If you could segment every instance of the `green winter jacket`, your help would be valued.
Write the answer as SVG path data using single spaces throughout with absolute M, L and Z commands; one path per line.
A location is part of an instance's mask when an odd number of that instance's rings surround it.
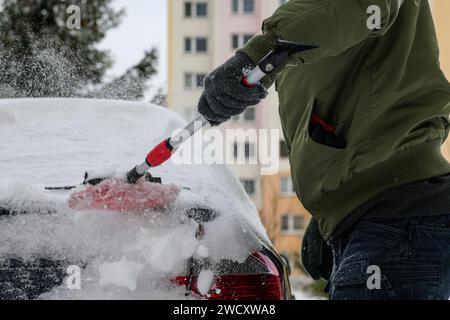
M 289 148 L 292 175 L 297 194 L 306 209 L 318 220 L 322 234 L 328 240 L 336 229 L 352 211 L 389 188 L 432 177 L 449 173 L 450 166 L 441 153 L 441 146 L 449 132 L 450 86 L 439 66 L 439 50 L 428 0 L 291 0 L 263 22 L 263 34 L 254 38 L 241 51 L 257 62 L 272 48 L 275 39 L 279 38 L 292 41 L 305 41 L 319 44 L 321 48 L 296 54 L 278 73 L 276 83 L 280 104 L 280 114 L 285 138 Z M 337 149 L 312 141 L 308 128 L 312 112 L 336 127 L 336 133 L 346 139 L 346 149 Z M 381 29 L 368 28 L 367 20 L 373 16 L 367 11 L 372 4 L 381 10 Z

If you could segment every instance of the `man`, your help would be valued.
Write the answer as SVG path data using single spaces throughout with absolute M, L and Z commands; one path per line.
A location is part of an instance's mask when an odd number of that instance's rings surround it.
M 263 23 L 263 34 L 256 36 L 232 58 L 209 75 L 205 81 L 205 91 L 199 102 L 199 111 L 213 124 L 219 124 L 262 100 L 267 94 L 266 89 L 274 79 L 263 79 L 262 84 L 249 89 L 241 84 L 242 69 L 252 67 L 271 50 L 276 39 L 319 44 L 320 48 L 295 54 L 286 65 L 276 70 L 276 86 L 280 102 L 280 113 L 284 134 L 289 150 L 293 181 L 299 198 L 314 219 L 308 228 L 303 250 L 303 263 L 313 278 L 328 277 L 331 272 L 327 267 L 327 242 L 333 248 L 333 268 L 329 285 L 331 299 L 448 299 L 450 295 L 450 174 L 450 165 L 441 154 L 441 146 L 449 133 L 450 87 L 439 66 L 439 51 L 428 0 L 290 0 Z M 378 12 L 380 21 L 375 27 Z

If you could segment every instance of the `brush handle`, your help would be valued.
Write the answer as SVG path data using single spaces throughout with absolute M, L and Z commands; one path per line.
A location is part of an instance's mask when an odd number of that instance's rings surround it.
M 201 114 L 197 118 L 192 121 L 179 132 L 173 136 L 169 139 L 169 143 L 173 150 L 175 150 L 187 140 L 192 137 L 195 133 L 201 129 L 210 126 L 209 121 L 205 119 Z
M 162 142 L 153 149 L 147 156 L 145 162 L 137 166 L 127 173 L 127 179 L 129 183 L 135 183 L 151 168 L 157 167 L 168 160 L 176 149 L 178 149 L 185 141 L 189 139 L 198 131 L 203 128 L 210 126 L 210 122 L 201 115 L 200 115 L 187 125 L 180 131 L 170 138 Z M 266 75 L 266 74 L 262 72 L 259 66 L 244 75 L 242 80 L 243 84 L 249 87 L 254 85 Z
M 162 142 L 151 151 L 146 157 L 146 161 L 132 169 L 127 175 L 127 178 L 130 183 L 135 183 L 140 178 L 145 175 L 146 171 L 153 167 L 157 167 L 169 159 L 175 150 L 198 131 L 203 128 L 211 124 L 201 115 L 191 122 L 179 132 L 170 138 Z M 274 49 L 267 54 L 258 64 L 255 68 L 244 72 L 242 79 L 242 84 L 251 88 L 267 75 L 271 73 L 276 69 L 286 63 L 291 55 L 303 51 L 314 49 L 318 47 L 317 45 L 304 43 L 297 43 L 281 40 L 277 40 L 274 44 Z

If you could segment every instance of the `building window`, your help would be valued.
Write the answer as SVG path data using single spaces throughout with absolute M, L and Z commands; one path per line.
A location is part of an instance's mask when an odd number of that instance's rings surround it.
M 238 49 L 242 46 L 240 46 L 239 35 L 235 34 L 233 34 L 232 37 L 232 49 Z
M 300 231 L 304 229 L 305 227 L 304 218 L 301 216 L 294 216 L 293 219 L 293 229 L 296 230 Z
M 251 108 L 248 108 L 242 113 L 233 117 L 233 121 L 238 122 L 252 122 L 256 121 L 256 109 L 253 107 L 249 107 Z
M 235 14 L 242 14 L 240 13 L 247 14 L 253 14 L 255 11 L 255 0 L 231 0 L 232 2 L 232 13 Z
M 286 142 L 282 140 L 280 142 L 280 158 L 285 158 L 289 157 L 289 149 Z
M 205 74 L 197 74 L 196 77 L 196 84 L 197 88 L 202 88 L 204 85 L 204 80 L 206 76 Z
M 246 192 L 249 196 L 251 196 L 255 195 L 256 191 L 256 185 L 255 180 L 249 179 L 242 179 L 241 182 Z
M 184 40 L 184 44 L 185 52 L 188 53 L 206 53 L 208 50 L 208 39 L 205 37 L 200 37 L 194 38 L 190 37 L 186 37 Z
M 243 113 L 243 115 L 244 121 L 248 122 L 252 122 L 256 120 L 256 109 L 254 108 L 247 108 Z
M 280 178 L 280 192 L 282 196 L 287 196 L 292 197 L 290 196 L 295 196 L 295 190 L 291 177 L 286 176 Z
M 208 51 L 208 47 L 207 38 L 197 38 L 196 41 L 196 52 L 201 53 L 206 53 Z
M 199 89 L 203 87 L 204 80 L 206 76 L 206 74 L 202 73 L 191 73 L 189 72 L 184 74 L 184 81 L 185 89 Z
M 192 89 L 193 87 L 192 77 L 193 77 L 192 73 L 185 73 L 184 80 L 184 85 L 186 89 Z
M 240 156 L 243 150 L 244 159 L 247 160 L 254 160 L 256 156 L 256 144 L 247 142 L 243 143 L 239 143 L 235 142 L 233 146 L 233 153 L 234 157 L 236 160 L 241 159 Z
M 238 49 L 244 46 L 249 41 L 253 38 L 254 35 L 252 34 L 232 34 L 231 40 L 232 44 L 232 49 Z
M 289 230 L 289 216 L 285 215 L 283 217 L 282 215 L 281 230 L 284 231 Z
M 243 12 L 247 14 L 250 14 L 255 12 L 255 4 L 254 0 L 243 0 Z
M 192 17 L 192 3 L 190 2 L 185 2 L 184 7 L 185 13 L 185 17 Z
M 249 159 L 253 159 L 255 156 L 255 144 L 246 142 L 244 145 L 244 155 L 246 160 Z
M 196 6 L 196 16 L 199 17 L 207 17 L 208 13 L 208 7 L 207 3 L 197 3 Z
M 184 15 L 186 18 L 199 17 L 199 18 L 203 17 L 207 17 L 208 13 L 208 4 L 205 2 L 196 2 L 198 3 L 192 2 L 185 2 L 184 7 Z
M 240 0 L 232 0 L 232 11 L 234 14 L 238 14 L 239 12 L 239 6 Z
M 290 233 L 288 234 L 298 233 L 304 230 L 305 225 L 304 221 L 304 217 L 290 214 L 286 214 L 281 217 L 281 231 L 284 233 Z
M 184 41 L 184 48 L 186 53 L 191 53 L 192 51 L 192 39 L 190 38 L 185 38 Z

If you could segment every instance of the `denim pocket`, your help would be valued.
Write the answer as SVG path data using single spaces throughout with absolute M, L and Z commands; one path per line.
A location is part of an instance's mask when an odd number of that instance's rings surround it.
M 370 261 L 370 263 L 379 267 L 382 277 L 385 277 L 393 292 L 395 292 L 395 299 L 408 300 L 434 300 L 438 298 L 440 282 L 440 260 L 426 259 L 378 259 Z
M 431 300 L 439 298 L 438 294 L 440 282 L 440 266 L 438 260 L 396 259 L 374 259 L 372 260 L 363 260 L 341 265 L 332 278 L 332 285 L 330 295 L 333 300 L 409 300 L 413 299 L 420 300 Z M 368 284 L 373 274 L 368 272 L 370 266 L 375 266 L 379 268 L 379 288 L 370 288 Z
M 432 226 L 424 225 L 420 225 L 416 228 L 420 231 L 434 233 L 438 234 L 442 236 L 446 236 L 450 237 L 450 227 L 444 227 Z
M 386 252 L 382 248 L 388 249 L 396 253 L 400 253 L 404 251 L 408 237 L 408 232 L 404 230 L 368 220 L 360 222 L 356 225 L 352 233 L 351 242 L 363 244 L 368 247 L 372 244 L 379 247 L 379 251 L 374 249 L 372 252 L 376 252 L 381 251 L 382 255 Z
M 367 260 L 363 260 L 350 263 L 347 265 L 342 265 L 332 279 L 332 284 L 330 294 L 330 298 L 333 300 L 384 300 L 393 299 L 397 296 L 387 277 L 382 272 L 380 275 L 380 288 L 369 288 L 369 283 L 371 274 L 368 273 L 369 268 L 372 264 Z
M 417 223 L 417 228 L 420 230 L 437 233 L 439 235 L 446 235 L 444 234 L 450 235 L 450 214 L 448 215 L 435 216 L 425 217 L 420 217 Z
M 335 274 L 332 275 L 330 297 L 333 300 L 369 300 L 370 297 L 366 282 L 367 282 L 367 276 L 363 269 L 366 264 L 364 261 L 358 261 L 345 265 L 341 265 Z

